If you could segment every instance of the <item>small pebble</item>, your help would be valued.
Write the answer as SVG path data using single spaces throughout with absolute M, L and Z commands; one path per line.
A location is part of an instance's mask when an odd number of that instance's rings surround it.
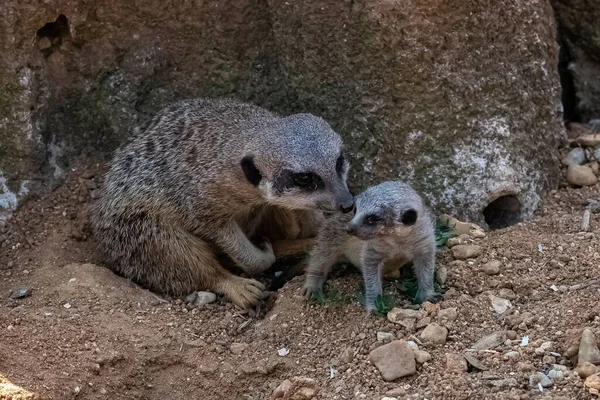
M 600 372 L 597 366 L 587 361 L 579 364 L 575 370 L 581 378 L 585 379 L 586 378 L 599 372 Z
M 468 369 L 467 361 L 461 354 L 453 353 L 446 353 L 446 371 L 450 373 L 465 373 Z
M 416 373 L 416 365 L 414 353 L 406 341 L 402 340 L 397 340 L 387 344 L 383 345 L 370 352 L 368 359 L 380 372 L 384 380 L 388 382 L 406 376 Z
M 438 320 L 442 322 L 447 321 L 451 322 L 456 320 L 458 317 L 457 309 L 455 308 L 445 308 L 447 309 L 442 309 L 439 311 L 437 316 Z
M 502 263 L 497 260 L 493 260 L 486 263 L 482 266 L 482 271 L 489 275 L 495 275 L 499 274 Z
M 584 384 L 587 388 L 591 389 L 600 390 L 600 377 L 597 375 L 591 375 L 586 378 Z
M 199 291 L 197 292 L 196 293 L 196 297 L 193 303 L 194 306 L 198 307 L 202 307 L 207 304 L 214 302 L 217 298 L 215 293 L 204 291 Z
M 491 295 L 490 296 L 491 305 L 495 312 L 499 314 L 503 314 L 509 309 L 512 307 L 511 302 L 508 300 L 497 296 Z
M 31 289 L 23 288 L 24 289 L 19 289 L 11 293 L 10 298 L 14 300 L 15 299 L 21 299 L 27 297 L 29 297 L 31 294 Z
M 245 343 L 232 343 L 230 346 L 230 350 L 233 354 L 238 355 L 245 351 L 248 347 L 249 346 Z
M 423 364 L 426 362 L 430 361 L 432 358 L 431 354 L 425 351 L 421 350 L 413 350 L 416 362 L 419 364 Z
M 382 342 L 391 341 L 395 339 L 395 337 L 393 333 L 385 332 L 377 332 L 377 341 Z
M 448 332 L 447 328 L 444 327 L 436 323 L 432 323 L 425 328 L 421 333 L 420 337 L 422 341 L 426 343 L 439 344 L 445 344 Z
M 481 254 L 482 250 L 481 246 L 473 245 L 457 245 L 451 248 L 452 254 L 454 259 L 459 260 L 464 260 L 477 257 Z
M 551 379 L 547 376 L 541 372 L 537 372 L 530 376 L 529 382 L 530 386 L 534 388 L 538 387 L 538 382 L 544 388 L 548 388 L 553 386 L 553 383 Z
M 568 183 L 574 186 L 592 186 L 596 184 L 598 180 L 592 169 L 586 165 L 581 166 L 573 164 L 568 166 L 567 175 L 567 179 Z
M 573 148 L 564 158 L 563 156 L 562 163 L 563 165 L 568 166 L 572 164 L 579 165 L 580 165 L 584 164 L 586 160 L 586 156 L 585 151 L 583 148 Z

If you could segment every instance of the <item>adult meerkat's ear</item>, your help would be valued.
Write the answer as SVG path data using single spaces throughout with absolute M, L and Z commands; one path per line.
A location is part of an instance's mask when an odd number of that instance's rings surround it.
M 254 157 L 251 155 L 247 155 L 242 158 L 241 162 L 241 166 L 247 180 L 254 186 L 258 186 L 262 179 L 262 175 L 258 168 L 254 165 Z

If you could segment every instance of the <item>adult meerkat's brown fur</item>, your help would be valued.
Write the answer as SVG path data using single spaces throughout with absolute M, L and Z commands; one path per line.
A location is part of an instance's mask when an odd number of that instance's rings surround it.
M 92 209 L 92 227 L 109 268 L 151 290 L 172 295 L 184 295 L 196 290 L 209 290 L 227 295 L 236 305 L 244 308 L 257 302 L 264 287 L 257 281 L 236 276 L 222 266 L 218 260 L 224 255 L 251 276 L 270 267 L 276 258 L 269 240 L 258 246 L 251 241 L 271 219 L 288 217 L 297 211 L 312 212 L 316 210 L 349 212 L 353 207 L 353 198 L 347 188 L 346 181 L 349 165 L 343 151 L 341 139 L 324 120 L 309 114 L 298 114 L 281 117 L 259 107 L 230 100 L 213 100 L 197 99 L 176 103 L 159 112 L 147 126 L 116 152 L 105 179 L 104 194 Z M 300 236 L 301 229 L 286 236 Z

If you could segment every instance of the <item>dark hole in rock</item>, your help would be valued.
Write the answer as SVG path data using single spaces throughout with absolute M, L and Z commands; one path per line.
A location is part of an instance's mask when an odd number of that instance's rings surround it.
M 61 13 L 56 20 L 57 21 L 47 23 L 41 28 L 37 30 L 36 34 L 37 38 L 37 47 L 43 52 L 46 57 L 53 51 L 53 48 L 59 47 L 63 42 L 64 38 L 69 37 L 70 35 L 69 23 L 67 17 Z
M 506 195 L 500 197 L 488 204 L 488 205 L 483 211 L 484 218 L 490 229 L 501 229 L 517 223 L 521 221 L 521 204 L 515 195 Z
M 572 71 L 568 68 L 572 61 L 572 57 L 562 34 L 559 28 L 559 40 L 560 47 L 558 69 L 561 86 L 561 99 L 563 107 L 563 117 L 566 122 L 580 122 L 580 116 L 577 107 L 578 100 Z

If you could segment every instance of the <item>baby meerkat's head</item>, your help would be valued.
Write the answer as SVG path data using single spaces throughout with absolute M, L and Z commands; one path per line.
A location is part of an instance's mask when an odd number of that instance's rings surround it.
M 346 213 L 354 210 L 354 198 L 346 184 L 349 167 L 348 155 L 344 152 L 341 139 L 323 119 L 309 114 L 295 114 L 275 121 L 266 128 L 258 142 L 253 144 L 241 161 L 241 165 L 247 180 L 260 189 L 268 203 L 291 209 L 321 210 L 327 212 L 340 211 Z
M 376 186 L 371 187 L 356 197 L 356 214 L 347 226 L 347 233 L 364 240 L 369 240 L 377 237 L 388 236 L 408 236 L 421 216 L 423 208 L 421 197 L 407 184 L 399 181 L 383 182 Z

